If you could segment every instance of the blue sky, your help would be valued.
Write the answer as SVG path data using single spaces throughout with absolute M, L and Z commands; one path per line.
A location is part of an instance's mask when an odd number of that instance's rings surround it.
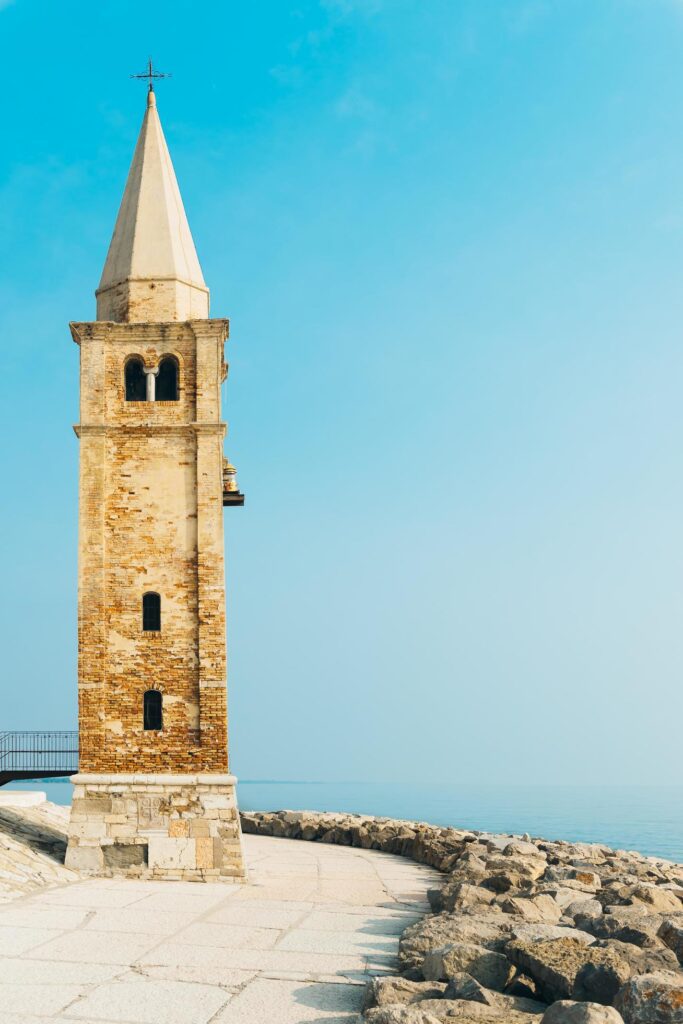
M 57 728 L 76 722 L 76 652 L 77 354 L 66 323 L 94 317 L 94 297 L 144 107 L 144 85 L 127 77 L 143 68 L 149 52 L 174 78 L 158 86 L 159 107 L 216 316 L 231 316 L 228 453 L 238 467 L 247 507 L 226 512 L 232 769 L 245 778 L 562 782 L 679 782 L 683 673 L 683 287 L 683 4 L 668 0 L 328 0 L 236 2 L 0 1 L 3 145 L 0 149 L 0 374 L 2 728 Z

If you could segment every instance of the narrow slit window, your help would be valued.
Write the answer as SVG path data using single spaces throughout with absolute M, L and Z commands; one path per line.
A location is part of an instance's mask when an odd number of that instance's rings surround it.
M 138 358 L 129 359 L 125 366 L 125 398 L 127 402 L 137 402 L 146 400 L 146 377 L 142 360 Z
M 143 631 L 157 632 L 161 630 L 161 602 L 159 593 L 148 592 L 143 595 Z
M 144 731 L 161 731 L 163 727 L 162 693 L 157 690 L 147 690 L 144 695 L 144 708 L 143 712 L 144 726 Z
M 171 356 L 165 356 L 161 360 L 156 381 L 156 401 L 177 401 L 179 396 L 178 393 L 178 365 L 176 359 Z

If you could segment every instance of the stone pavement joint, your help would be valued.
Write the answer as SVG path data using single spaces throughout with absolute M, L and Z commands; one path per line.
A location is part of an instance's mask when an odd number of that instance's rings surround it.
M 365 986 L 371 975 L 395 971 L 399 937 L 404 928 L 429 910 L 425 893 L 441 879 L 437 872 L 402 858 L 374 851 L 250 835 L 244 837 L 251 883 L 242 886 L 208 883 L 89 879 L 30 894 L 0 908 L 0 1002 L 3 1024 L 69 1024 L 310 1024 L 357 1024 Z

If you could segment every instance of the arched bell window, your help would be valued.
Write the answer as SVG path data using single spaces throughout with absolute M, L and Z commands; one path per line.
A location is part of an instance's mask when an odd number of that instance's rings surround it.
M 143 719 L 145 731 L 160 731 L 163 727 L 163 711 L 162 706 L 163 700 L 161 692 L 157 690 L 149 690 L 144 693 L 143 706 Z
M 176 359 L 171 356 L 164 356 L 160 361 L 156 383 L 156 401 L 177 401 L 179 396 L 178 391 L 178 364 Z
M 125 398 L 127 402 L 142 401 L 146 401 L 146 378 L 142 359 L 135 357 L 127 361 L 125 367 Z
M 143 631 L 149 631 L 156 632 L 161 630 L 161 602 L 159 593 L 149 592 L 143 595 L 142 609 L 143 615 Z

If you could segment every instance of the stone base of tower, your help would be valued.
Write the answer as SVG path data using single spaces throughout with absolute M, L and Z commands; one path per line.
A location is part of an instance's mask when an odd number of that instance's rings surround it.
M 179 775 L 121 774 L 77 774 L 72 779 L 74 789 L 65 866 L 86 874 L 144 878 L 244 882 L 246 878 L 234 776 L 214 774 Z

